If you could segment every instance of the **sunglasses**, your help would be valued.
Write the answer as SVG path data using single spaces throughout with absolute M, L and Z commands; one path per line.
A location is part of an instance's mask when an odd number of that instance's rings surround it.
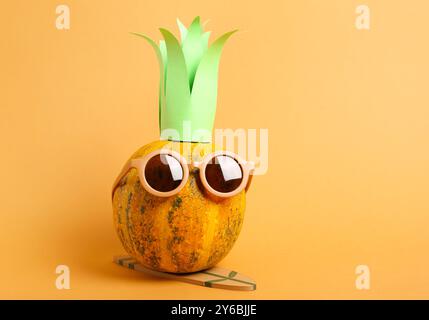
M 199 169 L 199 177 L 201 182 L 205 189 L 215 196 L 223 198 L 231 197 L 240 193 L 243 189 L 248 190 L 253 175 L 254 167 L 254 163 L 244 161 L 235 154 L 227 151 L 218 151 L 205 156 L 201 162 L 192 162 L 192 164 L 188 164 L 185 158 L 180 154 L 171 150 L 161 149 L 150 153 L 142 158 L 134 159 L 129 160 L 124 167 L 113 185 L 112 197 L 122 178 L 133 168 L 137 169 L 140 181 L 144 189 L 151 194 L 160 197 L 169 197 L 179 193 L 186 184 L 189 176 L 189 169 Z

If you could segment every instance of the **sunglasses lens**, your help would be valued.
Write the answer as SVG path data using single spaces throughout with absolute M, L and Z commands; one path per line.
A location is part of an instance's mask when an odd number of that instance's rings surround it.
M 205 176 L 208 183 L 213 189 L 219 192 L 224 193 L 228 193 L 233 191 L 237 189 L 240 185 L 243 179 L 243 173 L 241 167 L 237 161 L 233 157 L 221 155 L 214 158 L 207 165 L 205 171 Z
M 160 192 L 168 192 L 173 190 L 177 188 L 181 183 L 183 179 L 184 174 L 183 169 L 180 162 L 175 158 L 169 155 L 160 154 L 153 157 L 148 161 L 145 167 L 145 177 L 148 184 L 154 189 Z

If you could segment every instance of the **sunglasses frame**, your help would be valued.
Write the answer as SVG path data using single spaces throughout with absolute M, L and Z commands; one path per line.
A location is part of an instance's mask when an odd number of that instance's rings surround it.
M 227 151 L 216 151 L 205 156 L 201 162 L 193 161 L 192 163 L 188 163 L 184 157 L 179 153 L 175 151 L 167 149 L 160 149 L 150 153 L 141 158 L 133 159 L 128 161 L 115 181 L 112 190 L 112 198 L 117 187 L 124 176 L 133 168 L 137 170 L 140 181 L 145 190 L 154 195 L 160 197 L 170 197 L 180 192 L 188 181 L 190 169 L 198 168 L 199 172 L 199 178 L 205 189 L 215 196 L 222 198 L 227 198 L 239 194 L 243 189 L 247 191 L 250 186 L 255 166 L 253 162 L 247 162 L 234 153 Z M 183 173 L 183 178 L 179 186 L 173 190 L 165 192 L 158 191 L 150 186 L 146 179 L 144 172 L 148 161 L 158 155 L 169 155 L 175 158 L 181 165 Z M 205 170 L 208 164 L 217 156 L 228 156 L 234 159 L 239 165 L 242 172 L 243 178 L 239 186 L 233 191 L 225 193 L 220 192 L 211 187 L 206 178 L 205 174 Z

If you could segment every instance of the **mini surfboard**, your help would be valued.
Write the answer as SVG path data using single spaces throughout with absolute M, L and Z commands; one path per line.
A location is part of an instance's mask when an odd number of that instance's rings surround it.
M 229 270 L 224 268 L 216 267 L 199 272 L 182 274 L 177 274 L 154 271 L 144 267 L 136 261 L 133 257 L 126 255 L 122 255 L 113 257 L 113 262 L 120 266 L 154 276 L 160 277 L 206 287 L 232 290 L 251 291 L 256 289 L 256 284 L 254 280 L 235 271 Z

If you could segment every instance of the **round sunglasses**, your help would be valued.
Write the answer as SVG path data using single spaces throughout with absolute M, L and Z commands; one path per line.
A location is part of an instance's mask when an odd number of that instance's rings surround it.
M 171 150 L 162 149 L 151 152 L 142 158 L 128 160 L 113 186 L 112 193 L 112 197 L 122 178 L 133 168 L 137 169 L 140 181 L 145 190 L 153 195 L 161 197 L 168 197 L 179 193 L 186 184 L 189 176 L 189 170 L 195 168 L 199 169 L 199 174 L 200 180 L 205 189 L 214 195 L 222 198 L 231 197 L 241 192 L 243 189 L 248 190 L 253 175 L 254 167 L 254 163 L 244 161 L 234 153 L 223 151 L 214 152 L 204 157 L 201 162 L 193 162 L 189 165 L 185 158 L 180 154 Z

